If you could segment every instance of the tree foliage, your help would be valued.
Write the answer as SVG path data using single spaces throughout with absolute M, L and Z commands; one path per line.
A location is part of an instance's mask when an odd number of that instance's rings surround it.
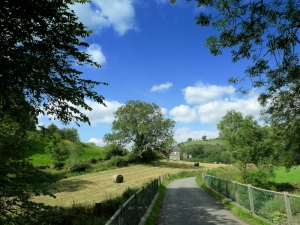
M 52 184 L 58 180 L 58 177 L 45 173 L 33 167 L 27 157 L 27 153 L 32 144 L 32 139 L 28 133 L 24 128 L 25 122 L 21 125 L 15 122 L 14 119 L 5 116 L 5 118 L 0 117 L 0 199 L 0 224 L 42 224 L 43 218 L 36 216 L 46 210 L 49 211 L 49 209 L 42 205 L 31 202 L 30 200 L 32 196 L 41 194 L 53 196 L 52 192 L 53 190 Z
M 187 141 L 188 142 L 192 142 L 193 139 L 192 138 L 188 138 Z
M 70 156 L 70 151 L 67 146 L 66 143 L 64 143 L 60 135 L 59 134 L 55 134 L 51 136 L 51 140 L 49 140 L 45 149 L 45 152 L 50 155 L 51 160 L 55 168 L 62 168 L 64 164 L 64 163 Z
M 219 130 L 219 136 L 225 140 L 228 149 L 231 153 L 232 157 L 237 161 L 242 172 L 242 178 L 245 183 L 249 182 L 248 177 L 248 168 L 249 164 L 253 164 L 257 166 L 270 164 L 269 163 L 268 157 L 273 153 L 271 148 L 264 145 L 263 144 L 266 137 L 266 130 L 261 128 L 257 122 L 250 115 L 243 117 L 242 113 L 231 110 L 233 111 L 228 111 L 217 126 Z
M 65 124 L 72 122 L 84 122 L 89 123 L 88 117 L 77 108 L 91 110 L 90 106 L 86 104 L 85 100 L 90 99 L 104 105 L 104 97 L 93 90 L 94 86 L 105 83 L 88 80 L 80 78 L 81 73 L 75 65 L 88 65 L 100 67 L 97 63 L 92 61 L 83 49 L 89 46 L 82 40 L 91 34 L 82 23 L 78 22 L 75 13 L 69 9 L 69 5 L 76 1 L 70 0 L 57 1 L 47 0 L 2 0 L 0 8 L 0 53 L 0 153 L 0 224 L 43 224 L 47 217 L 36 215 L 44 210 L 48 211 L 50 208 L 30 201 L 31 195 L 47 194 L 51 195 L 51 184 L 56 178 L 37 170 L 26 158 L 31 145 L 27 130 L 35 129 L 38 114 L 44 114 L 49 115 Z M 86 2 L 86 0 L 77 0 L 76 2 Z
M 298 55 L 296 47 L 300 44 L 299 33 L 300 23 L 299 25 L 300 6 L 299 2 L 295 0 L 287 1 L 280 0 L 268 1 L 255 0 L 247 1 L 234 0 L 230 1 L 216 0 L 194 0 L 198 3 L 198 7 L 206 7 L 205 12 L 201 12 L 196 18 L 196 24 L 202 26 L 212 26 L 219 31 L 219 36 L 209 36 L 206 43 L 212 54 L 217 55 L 222 54 L 223 48 L 231 48 L 232 58 L 233 62 L 243 59 L 249 59 L 253 61 L 253 65 L 249 66 L 246 70 L 246 75 L 250 77 L 253 82 L 253 87 L 266 87 L 266 92 L 261 95 L 263 103 L 272 96 L 274 96 L 281 88 L 289 85 L 298 82 L 300 69 L 298 65 L 300 59 Z M 244 79 L 244 77 L 232 79 L 231 81 L 238 82 Z M 177 0 L 171 0 L 173 3 Z
M 89 55 L 79 48 L 88 47 L 88 44 L 81 40 L 91 35 L 91 31 L 86 30 L 85 26 L 77 21 L 76 15 L 69 8 L 69 4 L 73 4 L 72 0 L 59 1 L 41 0 L 43 1 L 23 0 L 5 0 L 1 2 L 0 13 L 0 28 L 1 32 L 0 39 L 0 60 L 1 64 L 0 71 L 0 106 L 2 111 L 8 111 L 18 117 L 22 111 L 26 113 L 32 105 L 34 108 L 33 112 L 36 117 L 39 113 L 50 115 L 64 123 L 74 122 L 80 121 L 89 123 L 88 117 L 83 113 L 79 111 L 77 106 L 90 111 L 91 107 L 85 103 L 85 98 L 90 98 L 99 103 L 104 104 L 102 96 L 92 90 L 95 85 L 102 83 L 80 78 L 81 72 L 73 67 L 74 64 L 82 65 L 87 64 L 98 67 L 101 66 L 89 59 Z
M 118 108 L 114 114 L 115 118 L 112 125 L 112 130 L 117 138 L 117 139 L 122 140 L 122 144 L 128 144 L 133 143 L 132 148 L 134 152 L 138 158 L 142 158 L 143 154 L 149 151 L 156 151 L 161 153 L 167 157 L 174 142 L 173 136 L 174 134 L 173 128 L 175 124 L 173 120 L 165 118 L 160 109 L 157 105 L 153 103 L 151 104 L 137 100 L 131 100 L 124 105 Z
M 228 81 L 237 84 L 249 77 L 254 88 L 262 88 L 263 90 L 259 97 L 259 101 L 264 108 L 264 116 L 276 126 L 279 127 L 278 134 L 286 127 L 290 127 L 282 134 L 285 140 L 285 144 L 280 151 L 285 151 L 291 157 L 287 159 L 285 165 L 289 167 L 300 164 L 299 156 L 300 148 L 294 140 L 299 139 L 298 134 L 300 130 L 299 114 L 300 108 L 299 100 L 300 86 L 299 80 L 300 76 L 300 58 L 299 54 L 300 34 L 300 25 L 299 21 L 300 13 L 300 6 L 299 1 L 295 0 L 286 1 L 282 0 L 265 1 L 259 0 L 242 1 L 238 0 L 225 1 L 223 0 L 195 0 L 199 7 L 206 7 L 205 11 L 196 16 L 196 24 L 202 26 L 211 26 L 218 31 L 218 35 L 214 35 L 207 38 L 206 45 L 210 50 L 213 55 L 220 55 L 225 48 L 231 49 L 232 59 L 233 62 L 246 59 L 253 62 L 245 69 L 245 76 L 232 78 Z M 246 88 L 240 87 L 240 90 L 244 93 L 249 92 Z M 293 154 L 297 154 L 297 158 L 293 158 Z M 173 3 L 177 0 L 169 0 Z
M 192 155 L 193 158 L 199 158 L 203 157 L 204 153 L 204 146 L 202 145 L 197 145 L 193 146 L 189 146 L 189 148 L 185 147 L 182 148 L 180 153 L 181 155 L 182 157 L 184 153 L 190 155 Z

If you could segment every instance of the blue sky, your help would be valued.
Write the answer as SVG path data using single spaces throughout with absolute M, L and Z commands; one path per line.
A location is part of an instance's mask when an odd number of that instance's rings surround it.
M 232 63 L 229 48 L 220 56 L 213 56 L 205 46 L 205 40 L 208 36 L 218 34 L 213 28 L 196 26 L 194 17 L 201 11 L 207 11 L 206 7 L 198 9 L 194 2 L 179 1 L 174 5 L 165 0 L 93 0 L 90 4 L 77 4 L 72 7 L 82 23 L 95 32 L 85 41 L 91 46 L 84 50 L 90 54 L 92 59 L 101 64 L 102 68 L 93 68 L 89 66 L 78 67 L 83 73 L 83 78 L 106 82 L 110 86 L 99 86 L 94 89 L 105 97 L 106 107 L 87 100 L 94 111 L 85 112 L 89 117 L 92 125 L 81 124 L 78 128 L 74 123 L 67 126 L 77 128 L 82 142 L 94 141 L 101 146 L 103 145 L 102 139 L 105 133 L 111 132 L 111 124 L 114 119 L 113 113 L 120 106 L 130 100 L 140 100 L 151 103 L 155 103 L 161 107 L 166 117 L 176 121 L 175 132 L 175 139 L 179 142 L 185 141 L 189 138 L 200 139 L 204 134 L 209 138 L 214 138 L 218 136 L 216 125 L 229 109 L 239 111 L 246 115 L 252 114 L 257 120 L 261 109 L 257 101 L 258 91 L 254 89 L 247 97 L 235 92 L 240 86 L 249 86 L 249 81 L 245 81 L 239 86 L 228 85 L 228 78 L 233 77 L 243 77 L 245 69 L 250 62 L 244 61 Z M 51 121 L 45 116 L 40 116 L 40 124 L 47 126 L 53 122 L 61 128 L 65 127 L 57 121 Z

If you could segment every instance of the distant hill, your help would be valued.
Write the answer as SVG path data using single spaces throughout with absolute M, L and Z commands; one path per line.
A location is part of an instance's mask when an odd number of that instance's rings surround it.
M 224 141 L 220 139 L 210 139 L 212 140 L 202 141 L 204 140 L 199 140 L 188 142 L 182 143 L 184 144 L 180 146 L 185 146 L 198 144 L 207 145 L 224 145 Z
M 81 158 L 85 160 L 91 158 L 96 158 L 103 157 L 104 155 L 104 148 L 89 143 L 85 143 L 81 142 L 81 148 L 84 152 Z M 39 146 L 35 149 L 30 151 L 30 155 L 29 158 L 33 161 L 31 161 L 33 165 L 51 165 L 51 163 L 50 156 L 44 152 L 43 147 L 44 146 Z M 68 142 L 67 140 L 64 141 Z
M 198 140 L 189 142 L 179 143 L 180 144 L 176 146 L 179 147 L 181 151 L 181 159 L 188 161 L 206 162 L 209 163 L 219 162 L 226 163 L 230 163 L 230 153 L 226 151 L 224 141 L 219 139 L 213 139 L 211 140 L 204 141 L 202 140 Z M 183 153 L 190 154 L 194 157 L 191 158 L 185 159 L 183 157 Z

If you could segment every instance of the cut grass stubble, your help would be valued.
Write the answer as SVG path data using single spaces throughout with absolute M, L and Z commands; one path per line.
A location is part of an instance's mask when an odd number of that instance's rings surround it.
M 199 167 L 194 167 L 193 162 L 171 161 L 164 160 L 160 163 L 156 163 L 152 165 L 138 165 L 93 173 L 69 178 L 62 180 L 55 185 L 59 192 L 55 194 L 56 198 L 55 199 L 47 196 L 39 196 L 32 199 L 36 202 L 54 206 L 69 206 L 75 203 L 78 204 L 92 204 L 104 201 L 102 200 L 113 198 L 122 194 L 126 189 L 140 186 L 145 183 L 157 178 L 161 175 L 166 173 L 173 174 L 183 171 L 195 171 L 203 169 L 210 169 L 220 166 L 215 164 L 207 164 L 201 163 Z M 115 174 L 121 174 L 124 178 L 124 183 L 114 183 L 111 177 Z

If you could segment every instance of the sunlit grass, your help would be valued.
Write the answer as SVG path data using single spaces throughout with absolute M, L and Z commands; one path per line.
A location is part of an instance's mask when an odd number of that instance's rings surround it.
M 300 166 L 292 168 L 288 172 L 284 167 L 280 167 L 275 169 L 275 173 L 276 177 L 274 178 L 274 182 L 279 183 L 291 183 L 289 182 L 295 183 L 300 182 Z
M 80 157 L 84 160 L 85 160 L 92 158 L 99 158 L 104 157 L 104 149 L 105 148 L 86 143 L 81 143 L 81 148 L 83 151 L 84 152 L 82 156 Z M 47 154 L 39 149 L 39 151 L 37 152 L 31 152 L 31 156 L 29 158 L 31 161 L 33 165 L 50 165 L 52 164 L 51 161 L 49 154 Z
M 215 145 L 219 144 L 220 145 L 224 145 L 224 141 L 219 139 L 214 139 L 206 141 L 200 140 L 194 141 L 187 143 L 183 144 L 186 145 L 193 145 L 197 144 L 208 145 Z

